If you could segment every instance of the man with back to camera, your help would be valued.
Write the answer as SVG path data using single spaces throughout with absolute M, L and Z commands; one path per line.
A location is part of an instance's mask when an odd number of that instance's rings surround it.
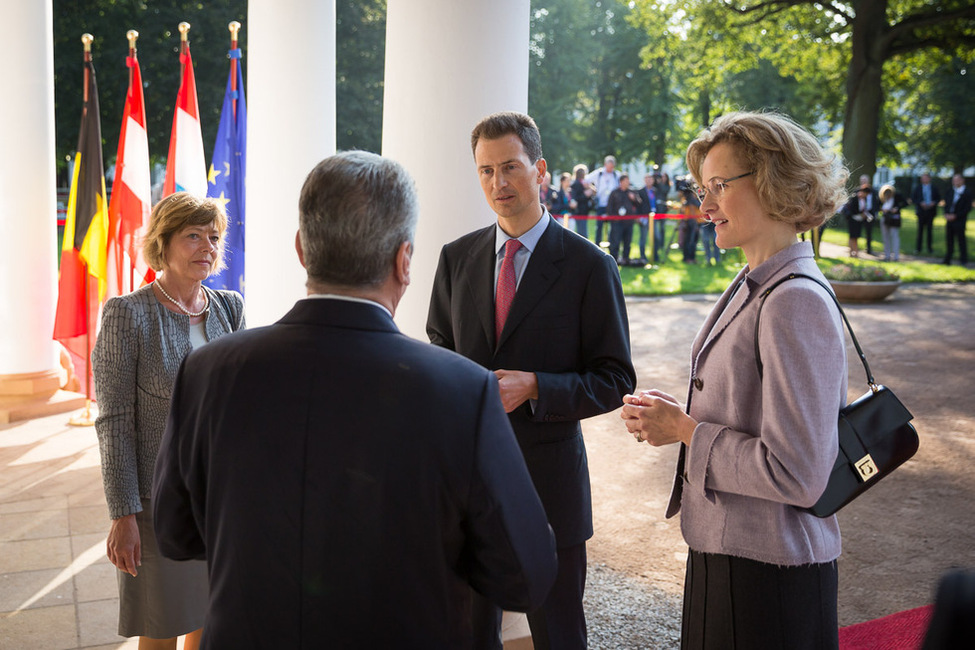
M 636 378 L 630 358 L 627 316 L 616 262 L 588 240 L 559 225 L 538 202 L 538 186 L 543 180 L 547 163 L 542 157 L 540 134 L 532 118 L 521 113 L 507 112 L 487 116 L 473 129 L 471 141 L 477 173 L 488 204 L 496 214 L 498 222 L 443 246 L 436 274 L 426 329 L 433 343 L 455 350 L 497 373 L 502 400 L 556 537 L 559 565 L 555 585 L 541 608 L 528 614 L 534 647 L 567 650 L 586 647 L 586 628 L 582 602 L 586 573 L 586 541 L 593 533 L 589 476 L 580 420 L 616 409 Z M 476 647 L 500 649 L 501 610 L 475 598 Z
M 366 152 L 347 152 L 325 159 L 309 173 L 301 193 L 296 250 L 307 273 L 308 295 L 276 324 L 212 342 L 189 356 L 177 376 L 168 424 L 156 465 L 152 498 L 160 550 L 172 559 L 207 558 L 211 591 L 202 644 L 222 648 L 471 648 L 471 587 L 502 607 L 525 611 L 542 603 L 557 571 L 554 539 L 499 398 L 497 377 L 463 357 L 401 335 L 391 318 L 408 284 L 418 208 L 412 180 L 399 164 Z

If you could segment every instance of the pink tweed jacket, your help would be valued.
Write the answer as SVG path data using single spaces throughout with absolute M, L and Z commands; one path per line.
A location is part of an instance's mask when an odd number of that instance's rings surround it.
M 815 263 L 810 243 L 798 242 L 753 269 L 746 267 L 720 298 L 692 344 L 689 415 L 699 422 L 689 447 L 681 450 L 681 465 L 668 517 L 680 510 L 682 533 L 691 550 L 724 554 L 785 566 L 832 561 L 841 553 L 840 531 L 835 517 L 820 519 L 801 509 L 818 501 L 837 455 L 837 415 L 847 398 L 847 370 L 844 329 L 838 310 L 823 288 L 802 277 L 782 284 L 770 295 L 762 314 L 759 338 L 765 378 L 760 379 L 756 364 L 754 332 L 762 292 L 780 278 L 794 271 L 824 279 Z

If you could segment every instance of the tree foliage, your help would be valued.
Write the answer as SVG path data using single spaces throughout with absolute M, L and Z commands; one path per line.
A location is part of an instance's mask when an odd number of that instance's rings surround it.
M 546 157 L 551 168 L 566 170 L 580 162 L 596 167 L 608 153 L 623 161 L 662 162 L 676 119 L 675 100 L 670 87 L 671 78 L 665 69 L 644 64 L 640 55 L 647 36 L 627 20 L 630 10 L 627 3 L 614 0 L 532 0 L 530 59 L 529 110 L 542 131 Z
M 975 6 L 969 0 L 945 0 L 935 3 L 922 0 L 855 0 L 845 3 L 810 0 L 723 0 L 714 3 L 707 0 L 635 0 L 636 10 L 650 36 L 659 33 L 661 23 L 650 18 L 663 15 L 669 34 L 668 52 L 689 56 L 703 65 L 685 82 L 699 93 L 698 111 L 732 97 L 720 83 L 743 71 L 735 68 L 743 62 L 758 69 L 756 58 L 772 63 L 781 78 L 796 80 L 797 99 L 815 100 L 814 115 L 843 128 L 843 153 L 854 172 L 873 173 L 878 157 L 894 159 L 905 134 L 897 129 L 896 106 L 885 105 L 885 93 L 897 88 L 909 93 L 907 86 L 898 86 L 896 66 L 913 53 L 947 53 L 962 57 L 975 45 Z M 708 90 L 707 103 L 700 102 L 701 90 Z M 817 88 L 818 94 L 809 93 L 809 88 Z
M 381 152 L 385 54 L 386 0 L 337 0 L 336 5 L 336 118 L 337 146 L 339 150 L 360 149 L 377 153 Z

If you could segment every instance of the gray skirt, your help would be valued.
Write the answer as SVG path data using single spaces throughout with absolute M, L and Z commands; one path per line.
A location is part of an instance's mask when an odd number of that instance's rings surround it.
M 208 582 L 205 561 L 174 561 L 159 555 L 152 520 L 150 499 L 141 499 L 143 509 L 136 517 L 141 541 L 142 561 L 136 577 L 118 570 L 119 598 L 119 634 L 126 637 L 143 636 L 156 639 L 167 639 L 187 634 L 203 627 L 208 599 Z

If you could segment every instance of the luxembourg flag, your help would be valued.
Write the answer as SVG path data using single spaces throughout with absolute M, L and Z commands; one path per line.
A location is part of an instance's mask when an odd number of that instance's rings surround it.
M 109 297 L 124 294 L 153 280 L 156 275 L 143 258 L 141 241 L 149 222 L 151 198 L 151 188 L 145 109 L 140 67 L 133 48 L 131 55 L 126 58 L 126 64 L 130 69 L 130 81 L 123 114 L 109 214 L 108 257 Z
M 188 39 L 181 40 L 180 62 L 182 66 L 182 80 L 177 99 L 167 163 L 166 176 L 163 189 L 163 197 L 178 191 L 186 191 L 205 199 L 207 192 L 207 174 L 199 115 L 196 86 Z

